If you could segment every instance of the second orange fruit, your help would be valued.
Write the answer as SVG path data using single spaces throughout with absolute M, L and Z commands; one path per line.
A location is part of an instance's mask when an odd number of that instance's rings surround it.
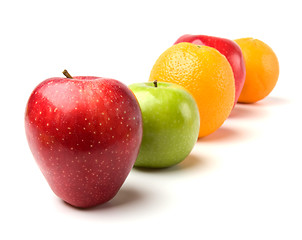
M 254 103 L 264 98 L 269 95 L 274 88 L 277 82 L 279 74 L 279 65 L 277 57 L 273 50 L 265 43 L 257 39 L 251 38 L 243 38 L 239 39 L 234 40 L 240 47 L 242 51 L 245 63 L 246 69 L 246 76 L 244 85 L 238 100 L 238 102 L 245 103 Z
M 184 42 L 172 46 L 162 53 L 155 63 L 151 71 L 149 81 L 154 81 L 169 82 L 179 84 L 190 92 L 195 99 L 199 109 L 200 117 L 200 126 L 199 137 L 203 137 L 212 133 L 218 129 L 228 117 L 233 107 L 235 94 L 234 76 L 230 65 L 226 58 L 215 49 L 207 46 L 198 46 L 194 44 Z

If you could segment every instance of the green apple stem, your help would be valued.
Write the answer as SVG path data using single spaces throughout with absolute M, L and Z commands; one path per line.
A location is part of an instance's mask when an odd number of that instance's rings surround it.
M 159 86 L 157 84 L 157 80 L 155 80 L 153 81 L 154 87 L 155 87 Z
M 66 69 L 62 72 L 67 78 L 72 79 L 73 78 Z

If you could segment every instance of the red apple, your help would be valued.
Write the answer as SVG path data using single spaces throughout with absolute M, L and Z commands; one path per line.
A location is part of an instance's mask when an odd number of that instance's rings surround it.
M 33 155 L 37 163 L 51 188 L 56 195 L 71 205 L 82 208 L 91 207 L 108 201 L 114 197 L 124 182 L 133 166 L 138 154 L 142 138 L 142 118 L 139 105 L 134 95 L 128 87 L 117 80 L 87 76 L 79 76 L 71 79 L 58 77 L 48 79 L 39 84 L 32 93 L 27 104 L 25 118 L 25 129 L 28 142 Z
M 226 57 L 230 64 L 232 68 L 234 76 L 235 82 L 235 98 L 234 105 L 236 104 L 244 84 L 246 71 L 243 57 L 242 52 L 239 46 L 233 41 L 228 39 L 210 36 L 202 35 L 191 35 L 187 34 L 180 37 L 174 44 L 182 42 L 187 42 L 192 43 L 198 45 L 203 45 L 215 48 L 217 50 Z

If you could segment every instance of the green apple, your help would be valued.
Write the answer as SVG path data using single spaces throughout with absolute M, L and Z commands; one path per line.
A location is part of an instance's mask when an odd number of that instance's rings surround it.
M 157 168 L 163 168 L 178 164 L 188 156 L 192 150 L 198 138 L 200 124 L 198 107 L 193 97 L 187 90 L 176 84 L 160 82 L 153 82 L 129 84 L 129 88 L 133 91 L 139 103 L 142 112 L 143 122 L 143 137 L 138 157 L 134 166 L 138 167 Z

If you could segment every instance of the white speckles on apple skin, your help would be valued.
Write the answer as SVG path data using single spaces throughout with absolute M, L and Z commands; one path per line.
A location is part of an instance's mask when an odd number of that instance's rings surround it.
M 26 134 L 30 148 L 41 170 L 55 194 L 72 205 L 79 207 L 90 207 L 110 200 L 117 192 L 132 168 L 137 156 L 142 136 L 142 121 L 139 106 L 133 94 L 126 86 L 110 80 L 92 81 L 88 84 L 83 81 L 73 81 L 66 79 L 54 78 L 49 82 L 41 83 L 35 90 L 28 101 L 25 119 Z

